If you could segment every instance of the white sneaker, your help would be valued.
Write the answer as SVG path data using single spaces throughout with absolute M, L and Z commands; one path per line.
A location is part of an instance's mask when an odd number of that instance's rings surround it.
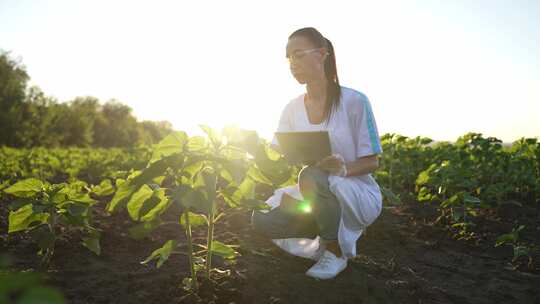
M 308 258 L 315 261 L 319 261 L 323 254 L 326 249 L 326 247 L 324 243 L 323 243 L 321 239 L 319 242 L 319 246 L 317 250 L 310 256 Z
M 316 264 L 309 269 L 306 273 L 308 276 L 319 279 L 329 279 L 333 278 L 346 268 L 347 264 L 347 258 L 343 256 L 338 258 L 331 251 L 325 250 L 320 258 Z

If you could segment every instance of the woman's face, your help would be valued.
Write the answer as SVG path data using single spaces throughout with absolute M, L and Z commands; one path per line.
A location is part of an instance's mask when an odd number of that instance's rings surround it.
M 324 61 L 327 51 L 323 48 L 316 48 L 307 38 L 301 37 L 294 37 L 289 39 L 286 48 L 286 57 L 288 57 L 290 69 L 292 74 L 299 83 L 303 84 L 314 81 L 319 81 L 325 77 L 324 70 Z

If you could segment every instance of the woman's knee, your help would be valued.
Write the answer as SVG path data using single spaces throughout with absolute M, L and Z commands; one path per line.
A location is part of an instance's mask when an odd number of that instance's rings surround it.
M 308 193 L 312 193 L 315 189 L 323 187 L 328 187 L 328 173 L 314 166 L 305 166 L 300 172 L 298 178 L 298 182 L 301 193 L 304 195 Z

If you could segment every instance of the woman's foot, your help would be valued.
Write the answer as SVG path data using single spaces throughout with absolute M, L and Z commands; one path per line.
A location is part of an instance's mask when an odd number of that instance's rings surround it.
M 317 250 L 312 254 L 314 255 L 309 256 L 309 259 L 316 261 L 319 261 L 323 254 L 326 249 L 326 247 L 325 243 L 321 240 L 319 240 L 319 246 Z
M 341 257 L 342 255 L 341 249 L 339 245 L 339 242 L 336 240 L 329 241 L 321 240 L 324 244 L 326 249 L 327 250 L 331 251 L 336 257 Z
M 333 278 L 346 268 L 347 264 L 347 257 L 337 257 L 335 254 L 328 250 L 325 250 L 317 263 L 309 269 L 306 273 L 308 276 L 319 279 L 329 279 Z

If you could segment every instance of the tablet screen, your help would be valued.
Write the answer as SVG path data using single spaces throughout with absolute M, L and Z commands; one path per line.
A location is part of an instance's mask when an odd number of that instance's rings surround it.
M 316 131 L 314 132 L 276 132 L 275 134 L 285 158 L 291 163 L 295 164 L 300 163 L 314 163 L 330 155 L 331 155 L 331 150 L 328 132 L 326 131 Z

